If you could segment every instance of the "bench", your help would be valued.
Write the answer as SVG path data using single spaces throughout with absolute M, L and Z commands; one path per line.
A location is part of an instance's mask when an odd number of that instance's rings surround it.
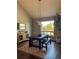
M 47 51 L 47 46 L 49 42 L 51 45 L 51 39 L 49 39 L 42 42 L 42 48 L 46 48 Z

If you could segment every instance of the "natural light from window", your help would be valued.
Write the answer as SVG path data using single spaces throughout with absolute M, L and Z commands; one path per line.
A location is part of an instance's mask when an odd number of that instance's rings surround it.
M 41 33 L 44 34 L 50 35 L 54 35 L 54 21 L 42 21 L 41 24 Z

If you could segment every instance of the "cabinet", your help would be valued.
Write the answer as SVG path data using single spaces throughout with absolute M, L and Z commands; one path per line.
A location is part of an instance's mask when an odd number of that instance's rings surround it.
M 27 35 L 28 34 L 24 31 L 18 31 L 17 39 L 18 43 L 28 40 Z

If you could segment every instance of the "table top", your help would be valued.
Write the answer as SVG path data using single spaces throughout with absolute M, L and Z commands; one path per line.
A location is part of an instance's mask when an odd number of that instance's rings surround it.
M 38 39 L 36 40 L 40 39 L 40 40 L 44 38 L 47 38 L 49 36 L 47 35 L 43 35 L 39 36 L 34 36 L 28 37 L 32 39 Z

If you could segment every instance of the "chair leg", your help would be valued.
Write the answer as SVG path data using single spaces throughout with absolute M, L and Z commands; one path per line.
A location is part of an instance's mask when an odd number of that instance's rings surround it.
M 46 51 L 47 49 L 47 43 L 46 45 Z
M 42 43 L 42 47 L 43 49 L 43 45 Z
M 50 43 L 51 45 L 51 41 L 50 39 Z

